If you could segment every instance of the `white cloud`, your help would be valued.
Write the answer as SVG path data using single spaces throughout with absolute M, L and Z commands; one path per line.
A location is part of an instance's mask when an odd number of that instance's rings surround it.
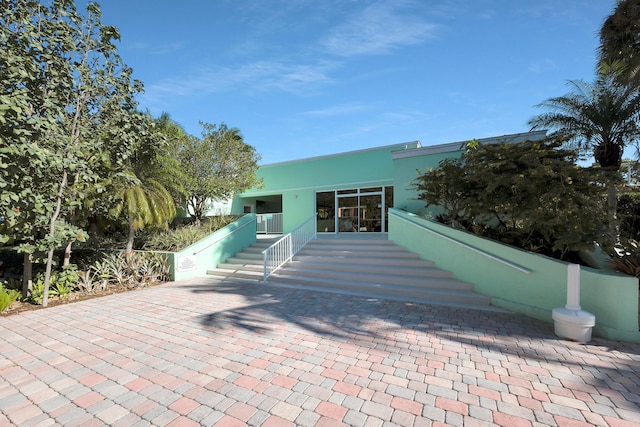
M 399 47 L 418 44 L 434 36 L 438 27 L 421 18 L 415 10 L 401 10 L 409 3 L 395 0 L 376 2 L 368 6 L 358 14 L 354 15 L 338 26 L 321 42 L 327 50 L 334 55 L 347 57 L 347 56 L 371 54 L 384 54 Z
M 275 89 L 292 93 L 303 94 L 311 92 L 316 88 L 332 82 L 327 72 L 333 67 L 332 63 L 302 64 L 288 64 L 279 62 L 259 61 L 234 68 L 228 67 L 221 67 L 203 68 L 189 76 L 182 76 L 163 80 L 147 86 L 144 97 L 147 101 L 162 102 L 169 98 L 198 96 L 196 95 L 236 91 L 244 91 L 250 93 L 255 93 Z

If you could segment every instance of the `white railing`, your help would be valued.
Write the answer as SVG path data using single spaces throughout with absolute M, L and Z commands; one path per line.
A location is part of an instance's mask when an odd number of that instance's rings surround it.
M 317 237 L 317 232 L 316 221 L 317 213 L 314 214 L 291 232 L 280 239 L 262 252 L 264 257 L 264 276 L 263 281 L 267 281 L 268 277 L 280 267 L 292 259 L 295 254 L 299 251 L 310 241 Z
M 257 214 L 257 233 L 262 234 L 282 234 L 283 230 L 283 213 L 268 213 L 266 214 Z

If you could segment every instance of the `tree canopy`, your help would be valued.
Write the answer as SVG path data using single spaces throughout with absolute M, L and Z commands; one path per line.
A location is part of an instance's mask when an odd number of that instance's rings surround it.
M 573 252 L 593 248 L 594 242 L 601 239 L 603 220 L 606 216 L 603 207 L 604 190 L 597 179 L 597 171 L 575 166 L 576 153 L 571 150 L 560 149 L 561 141 L 553 139 L 545 141 L 483 145 L 471 142 L 460 159 L 444 159 L 437 168 L 420 173 L 414 184 L 420 199 L 425 201 L 427 206 L 440 209 L 439 219 L 443 222 L 488 237 L 529 250 L 565 259 Z
M 204 123 L 200 123 L 203 128 L 202 139 L 192 136 L 184 140 L 178 151 L 178 157 L 182 166 L 186 179 L 184 186 L 188 211 L 194 218 L 196 224 L 200 224 L 210 202 L 231 197 L 237 193 L 259 184 L 256 174 L 260 157 L 252 146 L 245 143 L 239 129 L 229 127 L 223 123 L 219 125 Z
M 628 83 L 635 87 L 640 89 L 640 0 L 621 0 L 617 5 L 613 12 L 605 21 L 600 31 L 600 44 L 599 53 L 601 65 L 607 67 L 615 69 L 618 74 L 618 79 L 624 84 Z
M 129 139 L 121 138 L 111 146 L 105 136 L 118 135 L 130 125 L 131 112 L 137 107 L 133 96 L 141 89 L 141 83 L 131 80 L 131 71 L 118 56 L 114 42 L 120 37 L 116 28 L 102 24 L 100 10 L 97 4 L 89 2 L 85 15 L 79 14 L 72 1 L 55 0 L 48 5 L 32 0 L 10 0 L 3 3 L 0 19 L 0 107 L 0 187 L 3 193 L 0 199 L 1 241 L 14 245 L 25 254 L 46 254 L 45 292 L 42 305 L 47 305 L 47 293 L 54 251 L 71 241 L 84 240 L 86 233 L 74 223 L 74 213 L 83 202 L 89 188 L 101 184 L 99 172 L 112 168 L 127 157 Z M 135 138 L 135 134 L 127 132 L 126 136 Z

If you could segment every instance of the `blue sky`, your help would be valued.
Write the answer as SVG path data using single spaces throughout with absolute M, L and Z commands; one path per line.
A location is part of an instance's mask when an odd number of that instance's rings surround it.
M 140 106 L 156 116 L 165 111 L 191 134 L 201 135 L 200 121 L 239 127 L 247 143 L 255 146 L 264 164 L 418 140 L 425 146 L 527 131 L 527 120 L 542 111 L 534 106 L 551 97 L 567 93 L 567 79 L 593 80 L 599 29 L 616 4 L 611 0 L 194 0 L 180 2 L 173 0 L 102 0 L 103 23 L 120 28 L 119 53 L 145 86 L 145 93 L 139 97 Z

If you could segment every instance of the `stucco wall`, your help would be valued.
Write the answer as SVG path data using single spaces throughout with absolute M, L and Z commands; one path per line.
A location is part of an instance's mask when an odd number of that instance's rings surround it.
M 179 252 L 173 253 L 168 252 L 162 253 L 167 257 L 171 270 L 171 280 L 184 280 L 189 278 L 206 276 L 208 270 L 214 268 L 219 264 L 256 241 L 256 214 L 248 214 L 212 234 L 206 238 L 193 244 Z
M 263 188 L 255 188 L 244 192 L 234 200 L 233 213 L 242 212 L 243 205 L 255 205 L 255 201 L 261 197 L 279 194 L 282 195 L 283 225 L 283 232 L 288 233 L 315 212 L 315 192 L 333 190 L 393 185 L 394 175 L 394 166 L 391 152 L 415 148 L 419 143 L 414 142 L 352 152 L 263 166 L 259 169 L 257 174 L 263 181 Z
M 567 263 L 504 245 L 424 219 L 412 214 L 395 210 L 390 211 L 390 222 L 389 239 L 429 260 L 434 261 L 438 267 L 451 271 L 455 277 L 474 284 L 476 291 L 492 297 L 492 304 L 525 314 L 532 317 L 551 322 L 551 311 L 566 304 Z M 599 271 L 583 267 L 581 271 L 581 307 L 597 316 L 594 334 L 611 339 L 640 342 L 640 333 L 638 329 L 638 280 L 632 276 Z

